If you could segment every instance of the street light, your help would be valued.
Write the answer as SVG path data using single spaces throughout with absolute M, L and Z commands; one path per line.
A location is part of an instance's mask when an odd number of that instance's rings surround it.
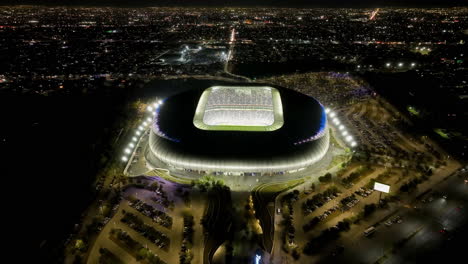
M 391 65 L 391 63 L 386 63 L 386 67 L 390 67 Z
M 133 142 L 134 141 L 135 141 L 139 140 L 135 137 L 132 137 Z
M 348 142 L 349 142 L 353 139 L 351 135 L 349 135 L 344 139 Z
M 148 111 L 152 111 L 153 109 L 153 107 L 152 106 L 148 106 L 147 109 Z
M 336 113 L 334 112 L 330 112 L 330 114 L 329 114 L 331 118 L 335 117 L 336 115 Z
M 126 156 L 124 156 L 120 159 L 125 162 L 129 160 L 128 159 Z
M 131 152 L 132 151 L 128 148 L 127 147 L 124 151 L 125 153 L 130 154 Z
M 129 146 L 130 148 L 134 148 L 135 145 L 133 143 L 129 143 Z
M 411 67 L 413 67 L 417 64 L 413 62 L 412 64 L 411 62 Z
M 340 129 L 338 130 L 342 130 L 345 129 L 344 125 L 340 125 L 338 128 Z
M 399 64 L 398 62 L 398 67 L 402 67 L 404 65 L 401 61 Z
M 352 143 L 351 141 L 351 147 L 353 147 L 357 146 L 357 143 L 353 141 Z
M 141 132 L 140 131 L 136 131 L 136 135 L 139 135 L 137 136 L 141 135 Z
M 261 256 L 260 255 L 256 255 L 255 258 L 255 264 L 259 264 L 261 260 Z
M 330 109 L 328 108 L 327 109 L 326 107 L 325 112 L 327 115 L 330 111 Z
M 152 120 L 152 118 L 148 117 L 147 120 L 149 122 L 153 121 Z

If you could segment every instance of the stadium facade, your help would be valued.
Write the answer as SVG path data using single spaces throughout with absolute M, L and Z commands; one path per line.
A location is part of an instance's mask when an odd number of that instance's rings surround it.
M 311 166 L 323 158 L 329 148 L 329 130 L 324 107 L 313 98 L 286 88 L 243 84 L 243 86 L 213 86 L 204 90 L 194 89 L 169 97 L 156 109 L 149 137 L 149 147 L 146 153 L 147 165 L 153 168 L 164 166 L 170 170 L 182 170 L 206 174 L 207 173 L 238 175 L 279 174 L 296 172 Z

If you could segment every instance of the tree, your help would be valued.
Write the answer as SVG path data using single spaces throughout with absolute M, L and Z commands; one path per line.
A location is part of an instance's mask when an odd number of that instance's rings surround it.
M 364 206 L 364 216 L 368 216 L 373 213 L 376 209 L 376 206 L 373 202 L 372 204 L 368 204 Z
M 345 218 L 345 220 L 338 222 L 336 226 L 338 227 L 340 231 L 348 231 L 350 228 L 350 224 L 349 220 L 346 220 Z
M 319 181 L 324 183 L 327 182 L 331 182 L 332 178 L 332 177 L 331 173 L 327 173 L 323 176 L 319 177 Z
M 295 260 L 298 260 L 300 257 L 300 253 L 297 249 L 296 247 L 294 250 L 293 248 L 292 255 Z

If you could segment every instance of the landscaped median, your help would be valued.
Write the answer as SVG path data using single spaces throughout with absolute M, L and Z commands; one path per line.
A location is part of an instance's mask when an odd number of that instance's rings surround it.
M 304 182 L 304 179 L 298 179 L 284 182 L 262 184 L 255 187 L 252 191 L 253 202 L 255 211 L 255 215 L 257 219 L 259 219 L 263 232 L 263 239 L 264 249 L 271 252 L 273 245 L 274 222 L 274 218 L 275 212 L 274 203 L 276 198 L 280 193 L 288 190 Z

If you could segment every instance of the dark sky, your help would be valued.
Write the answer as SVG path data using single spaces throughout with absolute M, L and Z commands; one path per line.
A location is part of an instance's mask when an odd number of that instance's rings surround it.
M 374 7 L 397 6 L 429 7 L 434 6 L 468 6 L 468 0 L 282 0 L 284 1 L 276 0 L 31 0 L 0 0 L 0 4 L 30 4 L 61 5 L 75 5 L 98 6 L 130 6 L 134 7 L 143 6 L 267 6 L 290 7 Z

